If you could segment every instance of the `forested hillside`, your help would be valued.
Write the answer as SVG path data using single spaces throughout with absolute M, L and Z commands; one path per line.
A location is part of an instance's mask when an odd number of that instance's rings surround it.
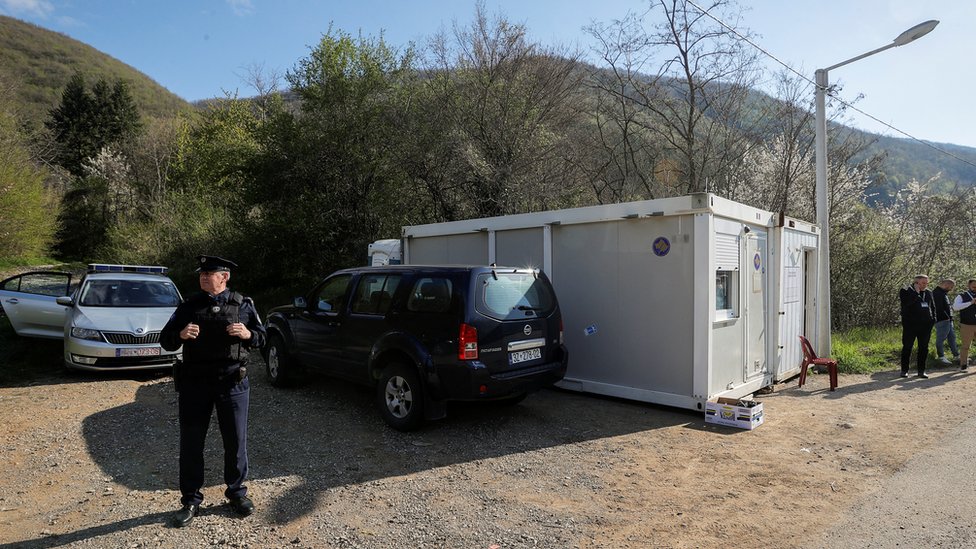
M 10 17 L 0 16 L 0 84 L 13 87 L 12 101 L 24 120 L 43 121 L 49 110 L 57 105 L 63 89 L 74 73 L 82 73 L 91 81 L 101 79 L 126 81 L 135 102 L 143 115 L 157 117 L 173 117 L 179 110 L 189 108 L 186 102 L 137 70 L 83 43 L 61 34 Z
M 868 148 L 868 154 L 884 153 L 886 158 L 881 168 L 882 178 L 868 189 L 870 193 L 878 192 L 877 201 L 889 203 L 898 191 L 905 188 L 912 180 L 925 181 L 938 175 L 937 188 L 949 191 L 956 186 L 968 188 L 976 187 L 976 149 L 945 143 L 932 143 L 930 144 L 970 163 L 970 164 L 952 158 L 935 149 L 910 139 L 881 136 L 877 136 L 877 141 Z
M 359 264 L 372 239 L 396 237 L 408 225 L 709 192 L 775 212 L 813 221 L 815 179 L 812 89 L 792 74 L 773 75 L 776 89 L 768 94 L 755 92 L 763 68 L 742 38 L 697 16 L 690 2 L 656 3 L 651 11 L 592 26 L 585 31 L 604 67 L 583 64 L 578 53 L 533 42 L 526 28 L 476 7 L 472 20 L 435 35 L 419 47 L 403 47 L 331 27 L 287 73 L 284 94 L 274 84 L 252 99 L 223 98 L 200 103 L 194 116 L 172 116 L 183 104 L 147 79 L 131 76 L 131 69 L 65 37 L 3 18 L 3 66 L 15 86 L 0 87 L 0 200 L 0 261 L 24 261 L 52 253 L 67 260 L 167 264 L 177 273 L 192 273 L 191 258 L 201 252 L 243 259 L 240 276 L 256 287 L 289 295 L 336 268 Z M 893 297 L 911 274 L 921 272 L 964 280 L 976 274 L 976 198 L 971 171 L 922 145 L 901 140 L 880 139 L 846 128 L 845 111 L 832 102 L 828 107 L 832 314 L 835 327 L 897 322 Z M 32 126 L 15 123 L 26 105 L 33 105 Z M 715 11 L 737 10 L 734 0 L 718 0 Z M 956 153 L 974 156 L 975 150 L 950 146 Z M 8 70 L 8 59 L 18 60 L 18 70 Z

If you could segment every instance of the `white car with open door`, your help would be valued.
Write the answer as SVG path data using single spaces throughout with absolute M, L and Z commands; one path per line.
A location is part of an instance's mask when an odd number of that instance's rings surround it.
M 65 307 L 57 303 L 57 298 L 69 295 L 73 289 L 71 273 L 48 271 L 38 271 L 13 276 L 0 282 L 0 303 L 13 328 L 18 335 L 28 337 L 39 337 L 60 339 L 64 337 Z
M 72 286 L 70 273 L 38 272 L 21 274 L 0 282 L 0 303 L 18 335 L 32 337 L 64 338 L 64 364 L 71 369 L 106 371 L 170 368 L 182 353 L 165 351 L 159 344 L 159 332 L 183 299 L 175 285 L 166 275 L 166 267 L 90 264 L 87 273 L 76 286 Z

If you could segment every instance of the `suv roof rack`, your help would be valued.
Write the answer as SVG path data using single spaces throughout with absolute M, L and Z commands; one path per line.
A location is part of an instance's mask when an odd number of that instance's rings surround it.
M 102 273 L 111 272 L 120 273 L 124 272 L 133 273 L 158 274 L 165 275 L 168 271 L 168 267 L 162 266 L 125 265 L 115 264 L 108 264 L 94 263 L 88 265 L 88 273 Z

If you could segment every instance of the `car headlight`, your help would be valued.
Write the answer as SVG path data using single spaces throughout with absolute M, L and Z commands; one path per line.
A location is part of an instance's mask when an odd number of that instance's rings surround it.
M 102 341 L 101 335 L 99 331 L 90 329 L 76 327 L 72 327 L 71 332 L 71 336 L 75 338 L 89 340 L 98 341 Z

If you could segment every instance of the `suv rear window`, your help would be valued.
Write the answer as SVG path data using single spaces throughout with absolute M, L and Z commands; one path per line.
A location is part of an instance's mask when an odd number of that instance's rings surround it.
M 552 311 L 555 301 L 550 285 L 532 273 L 506 273 L 498 272 L 494 275 L 487 273 L 479 275 L 476 308 L 482 314 L 500 320 L 524 319 L 528 317 L 548 315 Z

